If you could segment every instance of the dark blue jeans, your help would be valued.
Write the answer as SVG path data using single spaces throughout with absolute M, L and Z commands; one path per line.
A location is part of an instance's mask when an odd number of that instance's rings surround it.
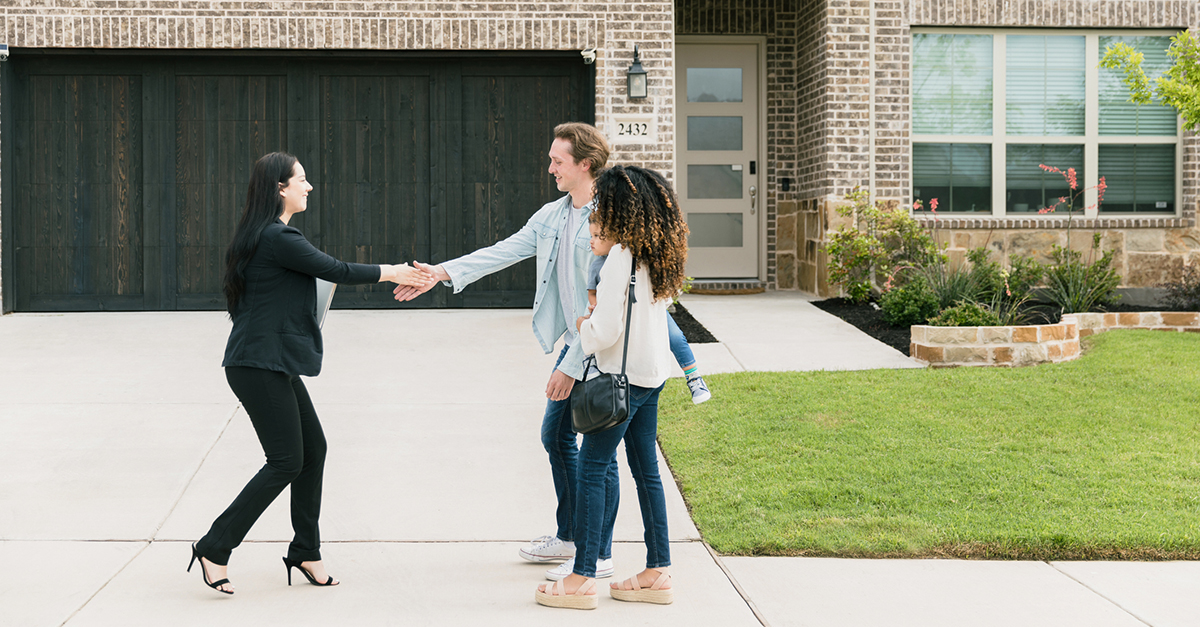
M 671 351 L 675 357 L 680 367 L 685 369 L 691 366 L 695 363 L 695 357 L 683 333 L 674 320 L 672 316 L 668 315 L 668 333 Z
M 580 472 L 576 535 L 576 556 L 573 573 L 587 577 L 595 577 L 596 560 L 607 546 L 610 551 L 618 492 L 616 484 L 607 479 L 617 468 L 616 451 L 618 443 L 624 440 L 630 470 L 636 484 L 644 529 L 644 539 L 647 550 L 646 568 L 659 568 L 671 565 L 664 490 L 658 469 L 656 450 L 657 418 L 657 402 L 662 386 L 653 389 L 630 385 L 631 417 L 625 423 L 599 433 L 584 436 L 579 456 Z
M 573 430 L 570 412 L 570 398 L 560 401 L 547 401 L 541 432 L 542 443 L 548 454 L 558 503 L 556 513 L 557 527 L 556 536 L 565 541 L 575 541 L 575 513 L 577 504 L 578 456 L 577 434 Z M 612 527 L 610 523 L 598 555 L 600 559 L 611 559 Z M 619 477 L 615 464 L 606 477 L 614 494 L 619 494 Z M 618 501 L 616 498 L 606 516 L 606 520 L 615 521 Z M 556 370 L 569 348 L 565 345 L 554 365 Z

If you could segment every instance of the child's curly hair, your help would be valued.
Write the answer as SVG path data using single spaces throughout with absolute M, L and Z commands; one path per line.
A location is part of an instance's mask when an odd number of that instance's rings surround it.
M 602 172 L 595 181 L 596 206 L 590 219 L 600 227 L 600 237 L 622 245 L 631 252 L 635 264 L 643 263 L 647 265 L 655 299 L 673 298 L 678 295 L 684 286 L 688 228 L 684 220 L 676 197 L 668 182 L 657 172 L 639 167 L 617 165 Z

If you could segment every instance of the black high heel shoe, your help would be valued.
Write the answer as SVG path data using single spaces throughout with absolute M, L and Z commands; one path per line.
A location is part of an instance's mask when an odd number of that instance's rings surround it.
M 215 582 L 210 582 L 208 577 L 206 569 L 201 559 L 201 571 L 203 579 L 206 585 L 222 593 L 231 595 L 235 592 L 231 590 L 223 590 L 218 587 L 231 582 L 226 578 Z M 198 559 L 202 557 L 198 552 L 194 544 L 191 545 L 192 551 L 192 555 L 187 571 L 189 573 L 193 563 Z
M 291 560 L 286 557 L 282 558 L 286 568 L 288 576 L 288 586 L 292 585 L 292 581 L 291 576 L 293 568 L 299 569 L 305 577 L 312 585 L 321 586 L 329 586 L 338 585 L 338 582 L 331 576 L 323 583 L 317 581 L 308 570 L 302 566 L 302 561 L 296 560 Z

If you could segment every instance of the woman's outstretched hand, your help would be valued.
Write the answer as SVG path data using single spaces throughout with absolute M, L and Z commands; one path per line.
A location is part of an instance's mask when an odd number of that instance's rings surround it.
M 411 300 L 431 289 L 440 281 L 445 281 L 450 280 L 449 274 L 445 271 L 441 265 L 432 266 L 414 261 L 414 266 L 428 275 L 429 279 L 423 283 L 417 284 L 402 284 L 397 286 L 393 291 L 396 301 L 403 302 Z
M 433 282 L 435 277 L 429 272 L 419 268 L 413 268 L 406 263 L 395 265 L 381 265 L 381 274 L 380 281 L 386 281 L 396 283 L 401 286 L 421 286 Z

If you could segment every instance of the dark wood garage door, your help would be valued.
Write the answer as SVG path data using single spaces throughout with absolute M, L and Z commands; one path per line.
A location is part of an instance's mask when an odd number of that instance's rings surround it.
M 224 308 L 220 290 L 224 251 L 242 209 L 250 167 L 258 156 L 277 149 L 297 154 L 315 188 L 306 211 L 293 221 L 317 247 L 339 258 L 357 262 L 444 261 L 513 234 L 540 205 L 560 196 L 545 170 L 553 125 L 566 120 L 594 120 L 591 68 L 570 57 L 550 55 L 488 59 L 176 57 L 13 55 L 4 76 L 4 142 L 5 301 L 21 311 L 188 310 Z M 406 307 L 524 307 L 532 302 L 535 270 L 530 260 L 481 280 L 457 296 L 441 288 Z M 340 287 L 335 307 L 397 307 L 386 285 Z

